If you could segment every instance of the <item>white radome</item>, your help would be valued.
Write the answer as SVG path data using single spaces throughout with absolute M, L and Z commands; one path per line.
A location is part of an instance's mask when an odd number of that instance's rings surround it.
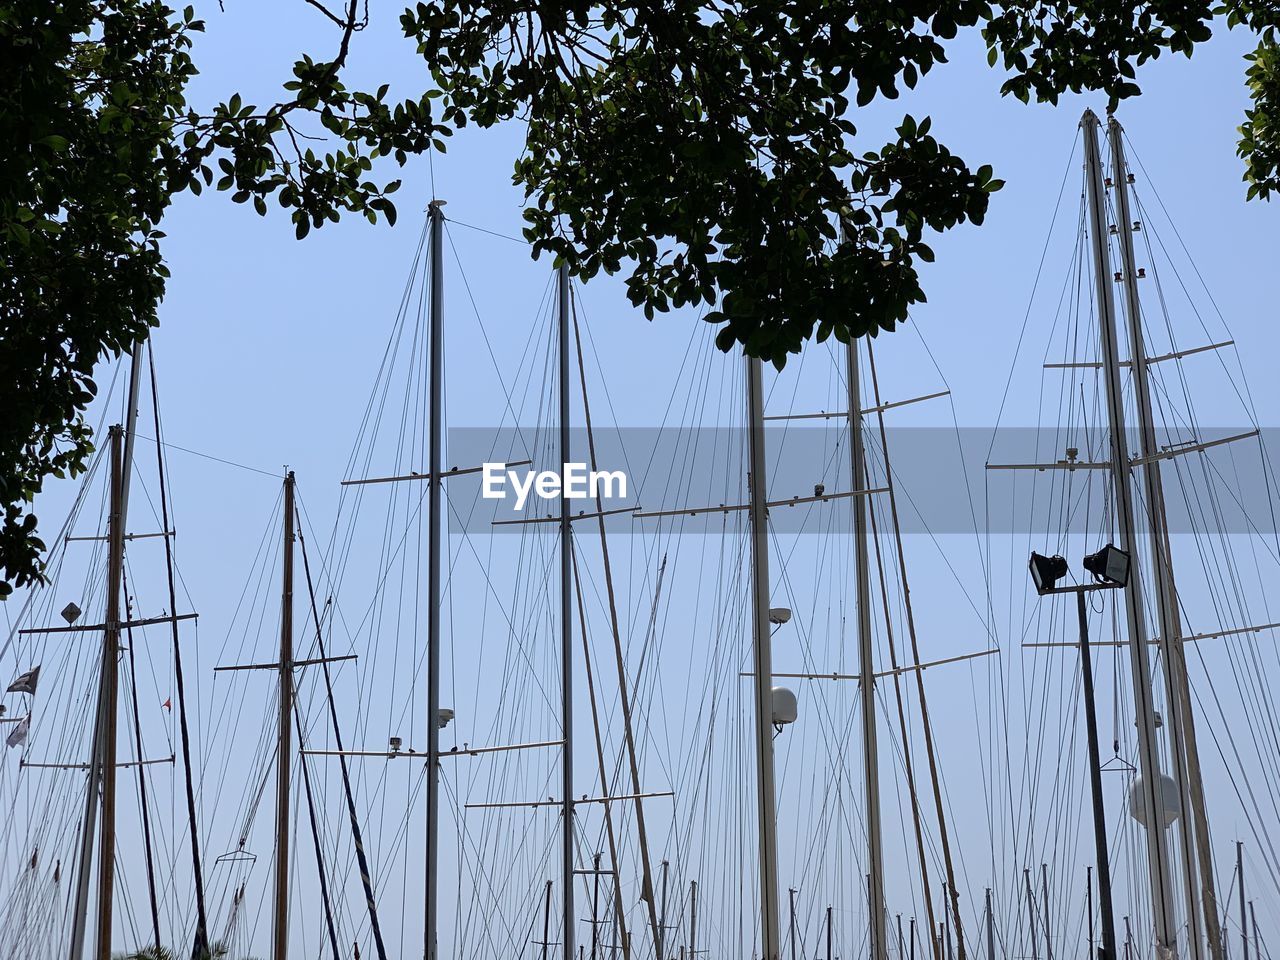
M 1160 774 L 1157 791 L 1157 802 L 1160 807 L 1160 824 L 1162 828 L 1167 828 L 1178 818 L 1180 807 L 1178 786 L 1173 778 L 1166 774 Z M 1130 816 L 1144 826 L 1149 826 L 1148 807 L 1148 793 L 1144 778 L 1140 775 L 1134 778 L 1129 791 L 1129 804 Z
M 775 725 L 787 725 L 796 721 L 798 714 L 798 704 L 796 695 L 790 688 L 780 687 L 772 687 L 772 720 Z

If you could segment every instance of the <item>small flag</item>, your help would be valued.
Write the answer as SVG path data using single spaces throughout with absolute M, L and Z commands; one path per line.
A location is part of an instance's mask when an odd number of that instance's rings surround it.
M 38 665 L 29 671 L 21 675 L 10 684 L 6 692 L 17 693 L 35 694 L 40 671 L 40 667 Z
M 7 746 L 11 748 L 19 746 L 25 743 L 28 735 L 30 723 L 30 714 L 21 720 L 9 735 L 6 741 Z
M 168 698 L 163 702 L 162 707 L 167 710 L 171 712 L 172 707 L 171 698 Z

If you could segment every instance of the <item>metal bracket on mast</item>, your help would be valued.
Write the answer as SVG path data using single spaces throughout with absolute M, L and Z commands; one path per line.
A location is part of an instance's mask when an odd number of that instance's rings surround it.
M 1109 462 L 1063 460 L 1054 462 L 1002 464 L 985 464 L 985 470 L 1032 470 L 1036 471 L 1055 470 L 1103 470 L 1112 468 Z
M 1203 442 L 1191 442 L 1184 444 L 1172 445 L 1149 455 L 1132 458 L 1129 462 L 1134 466 L 1150 464 L 1180 456 L 1189 453 L 1202 451 L 1210 448 L 1229 443 L 1252 438 L 1260 435 L 1260 430 L 1256 429 L 1244 433 Z
M 1183 636 L 1178 639 L 1183 643 L 1190 643 L 1208 639 L 1251 633 L 1258 633 L 1268 630 L 1280 628 L 1280 622 L 1253 626 L 1234 628 Z M 1077 647 L 1077 642 L 1058 641 L 1060 642 L 1026 642 L 1021 645 L 1025 648 L 1051 648 L 1064 647 L 1073 648 Z M 1091 641 L 1091 646 L 1128 646 L 1129 641 L 1125 640 L 1117 641 Z M 1158 646 L 1162 641 L 1158 637 L 1151 640 L 1147 644 Z
M 17 631 L 21 635 L 54 634 L 84 632 L 103 631 L 109 627 L 107 623 L 87 625 L 75 625 L 64 627 L 60 627 L 25 629 Z M 137 620 L 123 621 L 118 626 L 123 630 L 164 623 L 171 623 L 197 619 L 199 615 L 194 613 L 173 616 L 168 615 Z
M 1179 359 L 1201 353 L 1220 349 L 1234 345 L 1234 340 L 1220 342 L 1189 349 L 1146 358 L 1145 362 L 1148 366 L 1165 361 Z M 1075 362 L 1045 363 L 1043 369 L 1080 369 L 1084 368 L 1101 369 L 1105 365 L 1100 361 L 1083 361 Z M 1121 361 L 1117 364 L 1124 369 L 1132 367 L 1132 361 Z
M 861 413 L 865 415 L 883 412 L 888 410 L 950 395 L 950 390 L 940 392 L 903 400 L 884 403 L 871 407 L 861 408 Z M 815 419 L 847 419 L 848 415 L 847 411 L 829 412 L 824 411 L 819 413 L 783 415 L 770 415 L 763 418 L 766 422 L 773 421 L 785 421 Z
M 589 519 L 597 519 L 609 516 L 627 514 L 636 514 L 641 508 L 637 506 L 590 512 L 581 512 L 567 517 L 570 522 Z M 558 516 L 547 516 L 491 521 L 491 525 L 513 525 L 547 523 L 560 523 L 562 518 Z
M 274 662 L 218 666 L 214 668 L 215 672 L 251 670 L 281 670 L 282 664 L 278 662 Z M 296 668 L 322 664 L 357 660 L 357 655 L 338 656 L 290 661 L 289 667 Z
M 1148 455 L 1129 458 L 1127 462 L 1130 467 L 1142 466 L 1164 460 L 1172 459 L 1189 453 L 1198 452 L 1222 445 L 1255 437 L 1261 433 L 1257 428 L 1243 433 L 1201 442 L 1189 441 L 1185 443 L 1170 445 L 1160 451 Z M 1109 462 L 1066 459 L 1060 461 L 1037 463 L 985 464 L 986 470 L 1032 470 L 1036 471 L 1055 470 L 1109 470 L 1113 465 Z
M 176 535 L 176 531 L 169 531 L 167 532 L 161 532 L 134 534 L 125 534 L 122 539 L 126 541 L 131 541 L 141 539 L 171 537 Z M 87 536 L 76 536 L 68 535 L 64 537 L 64 542 L 76 542 L 109 541 L 110 537 L 101 535 Z
M 19 767 L 28 768 L 90 770 L 91 764 L 84 763 L 36 762 L 20 759 Z M 171 755 L 167 757 L 147 760 L 126 762 L 118 762 L 114 765 L 116 769 L 175 763 L 176 755 Z
M 860 497 L 887 492 L 888 488 L 879 487 L 869 489 L 832 493 L 805 497 L 797 496 L 783 500 L 766 501 L 763 506 L 767 509 L 778 507 L 791 507 L 808 503 L 821 503 L 853 497 Z M 714 506 L 643 512 L 638 512 L 634 515 L 636 519 L 645 519 L 658 517 L 684 515 L 695 516 L 703 514 L 725 513 L 752 510 L 753 504 L 722 504 Z
M 340 486 L 351 486 L 409 481 L 430 481 L 436 475 L 430 472 L 423 473 L 412 472 L 410 474 L 385 477 L 365 478 L 344 480 L 340 482 Z M 484 471 L 485 465 L 463 468 L 454 467 L 446 471 L 440 471 L 438 475 L 441 480 L 459 476 L 480 473 Z M 532 464 L 532 459 L 505 463 L 496 464 L 504 468 L 523 466 Z
M 528 749 L 563 746 L 563 740 L 554 740 L 526 743 L 472 748 L 464 744 L 463 748 L 454 747 L 450 750 L 440 751 L 437 755 L 438 760 L 452 757 L 473 756 L 492 753 Z M 302 750 L 303 755 L 366 757 L 394 759 L 401 757 L 413 757 L 427 760 L 427 752 L 409 749 L 379 751 L 343 750 Z
M 903 665 L 896 668 L 876 672 L 872 675 L 877 679 L 902 675 L 922 671 L 932 667 L 971 660 L 1000 653 L 1000 648 L 992 648 L 987 650 L 916 664 Z M 774 679 L 786 678 L 791 679 L 857 681 L 861 679 L 861 674 L 843 674 L 836 672 L 823 673 L 819 672 L 775 672 L 771 673 Z M 754 673 L 747 671 L 738 673 L 740 677 L 752 677 Z
M 540 807 L 563 806 L 563 800 L 549 798 L 545 800 L 531 801 L 519 801 L 463 804 L 465 809 L 539 808 Z M 674 797 L 674 791 L 660 791 L 600 797 L 584 797 L 573 799 L 573 805 L 605 803 L 665 797 Z M 580 872 L 574 869 L 574 873 Z

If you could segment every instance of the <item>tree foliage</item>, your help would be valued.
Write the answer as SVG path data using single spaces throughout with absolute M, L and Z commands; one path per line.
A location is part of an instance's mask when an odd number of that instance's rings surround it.
M 167 274 L 160 251 L 158 225 L 173 194 L 171 175 L 180 149 L 173 143 L 172 118 L 183 105 L 183 88 L 192 71 L 188 31 L 198 26 L 161 3 L 130 0 L 116 2 L 25 0 L 0 0 L 0 338 L 0 501 L 4 506 L 0 558 L 8 578 L 20 586 L 37 575 L 42 545 L 30 507 L 45 478 L 79 471 L 92 447 L 82 413 L 97 391 L 91 374 L 100 358 L 129 349 L 153 325 Z M 9 583 L 0 582 L 0 598 L 9 592 Z
M 1248 184 L 1247 197 L 1269 199 L 1272 190 L 1280 190 L 1280 42 L 1277 38 L 1277 29 L 1280 25 L 1280 4 L 1274 0 L 1257 2 L 1242 1 L 1222 8 L 1230 25 L 1249 27 L 1259 35 L 1259 43 L 1255 50 L 1246 56 L 1249 65 L 1246 71 L 1246 80 L 1252 104 L 1246 112 L 1237 152 L 1246 164 L 1244 179 Z
M 423 151 L 442 150 L 455 129 L 522 121 L 527 140 L 512 175 L 528 196 L 525 231 L 535 253 L 552 252 L 582 278 L 621 272 L 630 298 L 650 316 L 677 306 L 706 305 L 723 349 L 743 348 L 780 366 L 810 337 L 845 339 L 893 329 L 924 296 L 917 266 L 933 259 L 929 238 L 963 223 L 980 224 L 1000 182 L 987 164 L 971 165 L 934 137 L 929 119 L 904 116 L 889 143 L 868 142 L 857 126 L 858 107 L 895 98 L 947 61 L 947 46 L 963 31 L 980 31 L 1007 95 L 1053 103 L 1065 92 L 1102 91 L 1113 104 L 1138 94 L 1137 69 L 1166 52 L 1188 55 L 1220 24 L 1252 31 L 1260 38 L 1245 75 L 1252 100 L 1238 142 L 1250 198 L 1280 188 L 1280 59 L 1276 0 L 796 0 L 424 0 L 402 10 L 400 29 L 430 70 L 431 87 L 395 101 L 387 87 L 352 91 L 343 80 L 348 55 L 368 23 L 367 2 L 303 0 L 298 9 L 331 22 L 333 50 L 301 53 L 278 101 L 259 108 L 234 95 L 205 114 L 188 108 L 183 91 L 193 69 L 188 46 L 200 22 L 155 0 L 0 0 L 0 225 L 3 355 L 0 399 L 10 413 L 0 430 L 0 493 L 7 508 L 0 537 L 0 565 L 16 584 L 38 575 L 39 543 L 29 503 L 45 477 L 83 469 L 92 444 L 80 414 L 93 395 L 92 370 L 99 358 L 129 349 L 154 322 L 165 279 L 157 226 L 171 195 L 215 186 L 264 215 L 272 202 L 290 212 L 298 238 L 348 213 L 395 222 L 396 168 Z

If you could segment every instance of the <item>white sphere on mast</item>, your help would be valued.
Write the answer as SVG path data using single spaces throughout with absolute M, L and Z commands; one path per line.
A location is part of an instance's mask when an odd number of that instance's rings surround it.
M 798 704 L 796 695 L 790 688 L 778 686 L 772 688 L 772 721 L 776 728 L 796 722 L 798 714 Z

